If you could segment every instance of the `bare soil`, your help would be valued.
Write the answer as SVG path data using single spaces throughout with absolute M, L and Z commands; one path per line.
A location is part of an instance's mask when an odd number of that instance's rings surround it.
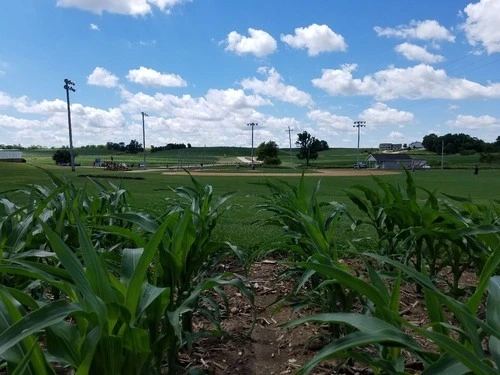
M 247 168 L 245 171 L 225 172 L 218 172 L 208 169 L 198 169 L 191 169 L 189 172 L 196 176 L 238 176 L 273 177 L 301 176 L 302 172 L 298 170 L 295 172 L 278 173 L 272 172 L 263 172 L 260 170 L 249 171 Z M 361 169 L 318 169 L 313 172 L 307 173 L 306 176 L 360 176 L 383 175 L 388 175 L 399 174 L 402 172 L 391 170 Z M 165 171 L 161 174 L 170 175 L 186 175 L 185 171 Z
M 222 326 L 229 334 L 223 338 L 211 338 L 201 340 L 193 353 L 184 355 L 184 366 L 201 368 L 209 375 L 227 375 L 240 374 L 244 375 L 277 374 L 293 374 L 304 364 L 313 357 L 316 351 L 306 347 L 308 339 L 319 332 L 312 326 L 300 326 L 290 329 L 281 329 L 279 325 L 299 317 L 289 308 L 276 309 L 273 304 L 278 299 L 291 292 L 292 283 L 279 279 L 278 274 L 284 269 L 274 260 L 265 260 L 254 264 L 249 273 L 248 277 L 255 294 L 255 301 L 254 306 L 237 292 L 228 291 L 230 306 L 230 310 Z M 313 374 L 332 374 L 344 372 L 335 372 L 332 365 L 328 364 L 318 367 Z
M 183 354 L 183 365 L 189 368 L 198 368 L 210 375 L 228 375 L 293 374 L 316 355 L 328 342 L 319 340 L 309 340 L 320 333 L 320 328 L 314 325 L 302 325 L 289 329 L 282 329 L 280 325 L 300 317 L 288 307 L 277 308 L 275 302 L 292 291 L 294 282 L 279 277 L 284 268 L 277 260 L 269 259 L 255 263 L 250 270 L 248 276 L 249 283 L 255 294 L 254 306 L 236 291 L 228 289 L 229 308 L 221 326 L 229 334 L 221 338 L 207 338 L 199 341 L 193 352 Z M 400 292 L 400 315 L 413 324 L 423 326 L 429 322 L 423 298 L 416 290 L 415 285 L 402 285 Z M 328 361 L 320 364 L 312 373 L 316 375 L 337 374 L 363 375 L 372 373 L 366 365 L 357 363 L 348 365 L 338 361 Z M 417 374 L 423 370 L 420 363 L 407 353 L 407 372 Z M 357 270 L 363 278 L 365 267 L 359 258 L 346 261 L 351 270 Z M 478 281 L 473 273 L 465 272 L 461 285 L 474 285 Z M 414 337 L 428 351 L 437 350 L 434 344 L 420 337 Z M 237 273 L 242 270 L 234 269 L 234 265 L 220 265 Z M 205 322 L 198 322 L 199 326 L 204 326 Z M 314 312 L 307 311 L 308 316 Z

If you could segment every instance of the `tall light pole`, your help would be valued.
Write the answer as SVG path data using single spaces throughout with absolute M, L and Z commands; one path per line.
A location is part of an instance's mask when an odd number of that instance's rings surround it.
M 359 154 L 360 136 L 360 128 L 362 127 L 366 127 L 366 122 L 364 121 L 354 121 L 354 123 L 353 127 L 357 127 L 357 157 L 356 168 L 359 168 Z
M 143 139 L 143 168 L 146 169 L 146 152 L 145 135 L 145 120 L 144 118 L 149 116 L 144 112 L 141 112 L 142 117 L 142 121 Z
M 75 83 L 68 79 L 64 79 L 64 84 L 65 82 L 64 88 L 66 91 L 67 104 L 68 122 L 69 133 L 70 153 L 70 160 L 71 168 L 72 172 L 75 172 L 74 154 L 72 138 L 71 114 L 70 110 L 70 106 L 69 91 L 75 92 L 76 91 L 74 87 Z
M 295 129 L 291 129 L 289 125 L 288 127 L 289 128 L 285 131 L 288 132 L 289 138 L 289 142 L 290 158 L 290 163 L 292 168 L 293 168 L 292 155 L 292 149 L 291 136 L 291 132 Z
M 255 123 L 251 122 L 253 123 L 248 123 L 247 126 L 251 126 L 251 167 L 253 171 L 255 169 L 254 162 L 253 152 L 254 138 L 254 127 L 259 125 L 257 124 L 259 123 Z

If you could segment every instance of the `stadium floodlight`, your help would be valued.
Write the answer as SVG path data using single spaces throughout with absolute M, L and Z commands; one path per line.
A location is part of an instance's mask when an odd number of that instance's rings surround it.
M 71 117 L 70 104 L 69 91 L 75 92 L 76 91 L 74 87 L 75 83 L 72 81 L 68 79 L 64 79 L 64 84 L 65 82 L 64 88 L 66 91 L 67 106 L 68 120 L 69 135 L 70 153 L 70 160 L 71 168 L 72 172 L 75 172 L 74 151 L 73 148 L 72 134 Z
M 251 167 L 253 171 L 255 169 L 254 162 L 254 157 L 253 153 L 254 145 L 254 127 L 259 125 L 257 124 L 259 123 L 255 123 L 251 122 L 253 123 L 249 123 L 246 125 L 251 127 Z
M 359 154 L 360 136 L 360 128 L 362 127 L 366 127 L 366 122 L 364 121 L 354 121 L 354 123 L 353 127 L 356 127 L 357 129 L 357 151 L 356 168 L 359 168 Z
M 142 118 L 143 137 L 143 168 L 146 169 L 146 152 L 145 135 L 145 117 L 150 117 L 145 112 L 141 112 Z

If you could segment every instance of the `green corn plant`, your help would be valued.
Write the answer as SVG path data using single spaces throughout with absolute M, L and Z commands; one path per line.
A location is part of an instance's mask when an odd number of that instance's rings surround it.
M 19 371 L 34 374 L 53 373 L 48 366 L 49 361 L 72 368 L 79 374 L 101 373 L 112 374 L 140 374 L 149 369 L 155 373 L 161 373 L 161 368 L 155 369 L 146 321 L 156 314 L 162 315 L 168 305 L 170 293 L 169 288 L 159 288 L 147 283 L 148 271 L 167 226 L 162 224 L 143 249 L 124 250 L 122 257 L 122 276 L 118 278 L 106 268 L 102 255 L 93 247 L 88 227 L 84 226 L 76 211 L 72 208 L 76 223 L 79 245 L 76 249 L 70 248 L 59 235 L 46 224 L 40 221 L 50 247 L 57 256 L 65 273 L 55 266 L 46 266 L 41 273 L 28 262 L 23 259 L 1 262 L 0 271 L 42 279 L 44 283 L 60 290 L 64 298 L 47 303 L 37 301 L 28 294 L 12 288 L 1 287 L 0 357 L 7 365 L 9 372 Z M 40 341 L 46 342 L 46 353 L 42 349 Z M 60 276 L 66 277 L 61 281 Z
M 146 237 L 155 233 L 162 222 L 166 227 L 153 262 L 150 266 L 150 278 L 153 285 L 170 289 L 169 303 L 165 314 L 147 322 L 152 327 L 162 327 L 158 331 L 151 330 L 150 343 L 156 359 L 162 360 L 162 353 L 167 353 L 169 374 L 175 374 L 180 368 L 178 354 L 184 347 L 190 348 L 195 340 L 207 334 L 223 335 L 220 323 L 222 314 L 217 297 L 224 303 L 227 312 L 227 298 L 224 291 L 225 286 L 236 288 L 253 303 L 253 295 L 243 282 L 241 277 L 232 273 L 215 274 L 216 264 L 234 252 L 243 260 L 244 256 L 241 251 L 227 243 L 221 243 L 213 239 L 213 232 L 219 217 L 231 207 L 224 204 L 234 193 L 225 194 L 215 199 L 211 186 L 204 186 L 191 176 L 192 187 L 180 187 L 172 190 L 178 198 L 168 200 L 168 208 L 164 215 L 158 218 L 134 212 L 112 216 L 118 219 L 133 223 Z M 195 315 L 202 316 L 212 324 L 214 329 L 210 331 L 193 332 L 193 319 Z M 131 232 L 119 231 L 114 232 L 139 245 L 144 240 Z
M 78 238 L 76 227 L 75 215 L 87 225 L 93 226 L 112 225 L 118 226 L 123 230 L 129 229 L 124 222 L 108 217 L 110 213 L 121 213 L 129 211 L 125 191 L 113 185 L 107 188 L 98 182 L 94 182 L 98 191 L 92 191 L 87 187 L 77 188 L 69 181 L 62 180 L 49 171 L 44 171 L 52 181 L 50 186 L 33 185 L 27 188 L 16 191 L 18 198 L 26 197 L 21 205 L 5 198 L 0 201 L 0 211 L 2 215 L 0 219 L 0 258 L 22 257 L 42 264 L 54 262 L 59 262 L 52 255 L 44 256 L 50 253 L 41 223 L 42 222 L 49 226 L 71 246 L 77 246 Z M 107 248 L 107 255 L 112 263 L 120 264 L 111 250 L 128 245 L 117 242 L 118 236 L 111 237 L 108 232 L 100 230 L 93 232 L 92 241 L 96 247 Z M 40 287 L 40 282 L 25 278 L 21 275 L 0 275 L 3 284 L 23 289 L 28 288 L 35 292 L 42 294 L 46 293 L 48 289 Z M 52 290 L 52 295 L 58 299 L 58 290 Z
M 413 263 L 417 270 L 428 273 L 432 278 L 436 277 L 443 268 L 450 267 L 453 278 L 449 284 L 451 293 L 457 296 L 463 293 L 459 286 L 459 281 L 464 271 L 476 265 L 480 270 L 480 264 L 487 258 L 489 250 L 482 245 L 474 236 L 467 236 L 457 235 L 454 230 L 470 226 L 472 222 L 449 205 L 438 199 L 437 194 L 426 189 L 417 187 L 410 172 L 406 169 L 406 188 L 395 187 L 376 178 L 379 189 L 372 189 L 361 186 L 357 186 L 347 193 L 348 197 L 370 218 L 366 222 L 375 228 L 378 235 L 382 255 L 387 255 L 400 260 L 407 264 Z M 426 198 L 420 200 L 417 196 L 417 189 L 421 190 L 426 194 Z M 355 191 L 361 191 L 362 195 Z
M 425 300 L 429 316 L 430 323 L 429 327 L 418 327 L 408 322 L 402 321 L 404 325 L 435 343 L 441 350 L 440 357 L 424 370 L 423 374 L 441 374 L 453 372 L 459 374 L 473 373 L 488 374 L 499 374 L 499 368 L 500 349 L 498 345 L 500 334 L 498 323 L 499 290 L 500 278 L 494 275 L 500 264 L 500 247 L 497 247 L 491 255 L 482 271 L 475 291 L 471 298 L 465 303 L 460 302 L 438 290 L 427 276 L 398 262 L 371 254 L 372 258 L 389 263 L 399 269 L 421 285 L 425 291 Z M 486 307 L 486 318 L 481 320 L 478 316 L 478 310 L 486 292 L 488 292 Z M 458 323 L 450 324 L 445 317 L 445 308 L 451 312 Z M 484 233 L 498 233 L 499 228 L 475 229 Z M 482 344 L 486 338 L 489 343 L 489 352 L 485 351 Z
M 399 314 L 399 296 L 401 277 L 395 279 L 391 290 L 368 261 L 364 261 L 369 279 L 365 280 L 345 269 L 333 264 L 325 259 L 318 258 L 313 261 L 301 262 L 299 266 L 316 271 L 326 280 L 340 284 L 356 293 L 358 305 L 362 308 L 360 313 L 344 312 L 327 312 L 302 318 L 283 324 L 282 328 L 290 328 L 300 324 L 309 323 L 325 324 L 329 327 L 337 326 L 342 335 L 338 335 L 331 329 L 327 330 L 323 337 L 331 341 L 317 355 L 296 374 L 307 374 L 322 361 L 335 358 L 348 362 L 357 361 L 367 363 L 375 374 L 405 374 L 405 358 L 402 349 L 409 351 L 425 363 L 432 363 L 433 353 L 427 351 L 420 346 L 416 340 L 402 330 Z M 362 350 L 371 345 L 374 349 Z
M 332 337 L 331 343 L 327 345 L 309 362 L 300 369 L 297 374 L 309 374 L 320 362 L 336 358 L 346 361 L 356 361 L 366 363 L 375 374 L 408 374 L 402 350 L 409 352 L 418 359 L 424 375 L 439 374 L 500 374 L 500 322 L 499 318 L 500 294 L 500 276 L 493 276 L 500 263 L 500 248 L 497 248 L 489 259 L 481 275 L 475 292 L 471 299 L 465 304 L 439 291 L 428 276 L 390 258 L 374 254 L 364 254 L 382 264 L 387 263 L 400 270 L 401 273 L 419 283 L 423 288 L 430 323 L 425 326 L 418 326 L 403 319 L 398 313 L 399 280 L 397 278 L 391 293 L 374 270 L 366 263 L 370 281 L 362 280 L 333 265 L 326 265 L 319 262 L 307 262 L 302 265 L 313 269 L 359 292 L 363 296 L 365 309 L 359 313 L 326 313 L 304 317 L 282 325 L 284 329 L 307 323 L 332 324 L 351 327 L 353 329 L 342 337 Z M 411 331 L 435 344 L 441 350 L 438 352 L 428 352 L 410 335 Z M 478 318 L 478 309 L 487 291 L 486 313 L 484 318 Z M 446 310 L 454 316 L 451 324 L 446 315 Z M 484 350 L 483 343 L 486 339 L 488 350 Z
M 261 184 L 269 188 L 269 194 L 260 197 L 262 201 L 254 206 L 258 210 L 267 212 L 268 216 L 257 223 L 261 225 L 277 226 L 282 229 L 284 234 L 278 240 L 266 243 L 260 253 L 253 257 L 260 256 L 263 252 L 275 249 L 281 250 L 285 249 L 291 253 L 291 259 L 302 261 L 319 258 L 330 264 L 334 264 L 340 267 L 344 267 L 339 260 L 339 248 L 336 238 L 338 225 L 343 215 L 354 222 L 345 207 L 335 202 L 319 202 L 317 198 L 320 187 L 319 181 L 310 195 L 305 186 L 305 179 L 303 174 L 297 188 L 286 181 L 271 182 L 267 181 Z M 356 292 L 338 283 L 325 280 L 323 276 L 312 269 L 303 268 L 302 263 L 295 263 L 284 274 L 296 276 L 298 280 L 294 292 L 277 301 L 278 306 L 285 303 L 292 307 L 297 311 L 305 308 L 318 309 L 329 312 L 342 311 L 349 311 L 357 298 Z M 342 334 L 335 325 L 331 327 L 335 335 Z

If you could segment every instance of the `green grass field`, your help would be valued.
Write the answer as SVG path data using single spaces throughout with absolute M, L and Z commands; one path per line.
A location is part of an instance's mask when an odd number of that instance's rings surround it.
M 240 161 L 238 157 L 250 158 L 251 149 L 243 147 L 195 147 L 187 149 L 162 151 L 151 153 L 147 149 L 146 156 L 148 166 L 161 168 L 183 166 L 181 167 L 200 165 L 217 165 L 218 167 L 233 166 Z M 129 154 L 121 152 L 112 151 L 105 148 L 77 148 L 76 162 L 84 166 L 91 166 L 95 159 L 99 158 L 103 161 L 110 161 L 112 157 L 115 162 L 122 162 L 136 166 L 143 161 L 143 154 Z M 311 166 L 319 168 L 350 168 L 356 162 L 357 154 L 357 148 L 332 148 L 325 151 L 320 152 L 318 159 L 311 161 Z M 476 154 L 464 156 L 458 155 L 445 155 L 443 161 L 444 169 L 473 169 L 476 164 L 481 169 L 500 168 L 500 164 L 485 164 L 479 162 L 480 155 Z M 51 149 L 28 149 L 23 151 L 23 155 L 27 162 L 39 166 L 48 167 L 54 164 L 52 157 L 55 150 Z M 279 156 L 282 161 L 282 168 L 300 168 L 305 162 L 296 158 L 297 149 L 292 148 L 292 158 L 288 148 L 279 149 Z M 429 165 L 434 169 L 441 169 L 441 156 L 427 151 L 409 151 L 410 155 L 415 158 L 427 160 Z M 370 153 L 378 153 L 378 149 L 360 149 L 360 160 L 365 160 Z
M 14 200 L 21 198 L 15 190 L 34 184 L 48 185 L 51 181 L 40 167 L 47 169 L 59 176 L 72 179 L 77 186 L 92 186 L 91 181 L 83 175 L 103 176 L 105 181 L 109 175 L 117 178 L 107 180 L 126 189 L 130 194 L 130 203 L 135 207 L 139 207 L 160 214 L 165 206 L 165 199 L 172 196 L 168 188 L 190 184 L 189 175 L 178 176 L 164 175 L 157 171 L 149 171 L 138 173 L 108 171 L 92 167 L 92 162 L 97 157 L 108 161 L 112 155 L 117 162 L 140 162 L 142 155 L 118 154 L 105 149 L 78 149 L 77 161 L 82 164 L 73 174 L 69 167 L 56 167 L 51 158 L 54 150 L 33 150 L 25 152 L 26 164 L 8 163 L 0 163 L 0 192 L 11 191 L 5 195 Z M 231 201 L 234 207 L 221 220 L 220 230 L 228 240 L 240 246 L 255 247 L 270 236 L 278 235 L 279 232 L 265 233 L 251 224 L 260 216 L 251 206 L 257 202 L 259 194 L 266 194 L 267 190 L 254 182 L 264 181 L 264 177 L 233 176 L 229 172 L 227 176 L 201 176 L 197 174 L 196 178 L 204 184 L 212 185 L 216 194 L 221 194 L 231 191 L 236 193 Z M 434 169 L 414 173 L 416 184 L 430 190 L 465 197 L 469 196 L 477 201 L 500 200 L 500 170 L 481 168 L 478 176 L 474 176 L 472 171 L 477 155 L 470 156 L 449 156 L 446 163 L 457 164 L 467 169 Z M 224 170 L 228 172 L 249 171 L 249 167 L 243 166 L 237 171 L 233 164 L 237 162 L 237 156 L 249 155 L 250 148 L 195 148 L 184 150 L 184 166 L 189 160 L 194 166 L 203 160 L 218 164 L 204 169 Z M 351 212 L 356 213 L 356 208 L 346 197 L 345 190 L 357 184 L 375 186 L 372 177 L 345 176 L 341 177 L 320 177 L 310 176 L 305 179 L 310 190 L 321 178 L 321 187 L 319 198 L 324 201 L 336 201 L 346 204 Z M 320 158 L 314 162 L 313 167 L 348 167 L 356 157 L 356 149 L 331 149 L 320 154 Z M 148 165 L 171 166 L 177 163 L 175 158 L 179 153 L 176 149 L 147 155 Z M 285 162 L 282 168 L 264 169 L 276 172 L 276 177 L 288 181 L 293 184 L 297 184 L 300 176 L 290 177 L 280 176 L 280 172 L 303 171 L 299 166 L 291 170 L 289 163 L 289 153 L 282 149 L 280 156 Z M 404 186 L 406 177 L 402 174 L 378 177 L 387 181 Z M 121 179 L 121 177 L 144 178 L 140 180 Z M 349 239 L 347 222 L 344 234 Z

